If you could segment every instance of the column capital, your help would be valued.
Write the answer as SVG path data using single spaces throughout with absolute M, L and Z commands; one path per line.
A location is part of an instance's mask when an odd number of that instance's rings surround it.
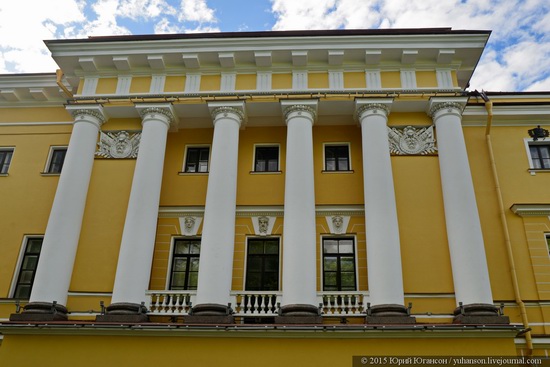
M 428 116 L 435 118 L 439 111 L 446 110 L 445 112 L 448 113 L 457 114 L 461 116 L 465 106 L 468 100 L 468 97 L 457 97 L 455 98 L 432 98 L 430 99 L 427 111 Z
M 102 105 L 89 105 L 85 106 L 81 105 L 70 105 L 66 106 L 66 110 L 71 114 L 75 121 L 75 123 L 84 120 L 91 123 L 95 124 L 98 128 L 109 119 L 104 110 Z M 89 119 L 90 116 L 94 119 Z
M 366 114 L 371 115 L 373 114 L 382 115 L 387 118 L 390 112 L 393 99 L 372 99 L 355 99 L 355 116 L 358 121 L 361 121 L 362 117 Z
M 246 115 L 245 104 L 242 100 L 237 102 L 212 102 L 208 103 L 208 107 L 213 120 L 214 126 L 220 118 L 229 119 L 236 121 L 240 125 L 246 121 Z
M 165 122 L 168 126 L 172 126 L 176 124 L 178 119 L 173 107 L 171 103 L 165 103 L 161 104 L 135 104 L 135 107 L 139 114 L 142 119 L 142 124 L 146 118 L 154 118 L 158 117 L 157 115 L 164 117 Z
M 317 112 L 318 100 L 285 100 L 281 101 L 281 105 L 284 118 L 286 122 L 293 117 L 299 116 L 309 118 L 312 124 L 314 123 L 316 118 Z M 307 116 L 303 114 L 306 112 Z

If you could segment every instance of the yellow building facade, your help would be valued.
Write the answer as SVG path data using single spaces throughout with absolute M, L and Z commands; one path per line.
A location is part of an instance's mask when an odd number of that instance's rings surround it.
M 342 366 L 361 365 L 360 356 L 547 356 L 550 339 L 550 186 L 549 93 L 468 92 L 466 88 L 491 32 L 439 29 L 264 32 L 106 37 L 45 41 L 60 69 L 54 74 L 0 75 L 0 246 L 0 363 L 18 365 L 141 365 L 176 359 L 199 365 L 329 365 Z

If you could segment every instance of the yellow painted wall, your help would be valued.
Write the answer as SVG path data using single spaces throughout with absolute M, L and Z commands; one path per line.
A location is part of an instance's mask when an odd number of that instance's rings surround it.
M 238 90 L 255 90 L 256 88 L 256 81 L 257 77 L 256 74 L 237 74 L 236 78 L 235 89 Z
M 129 92 L 132 93 L 148 93 L 150 90 L 151 82 L 152 78 L 148 76 L 146 77 L 133 77 L 132 80 Z
M 208 174 L 201 173 L 193 174 L 179 173 L 183 171 L 184 167 L 184 157 L 186 146 L 211 145 L 213 136 L 213 129 L 210 128 L 189 130 L 187 129 L 181 129 L 176 133 L 169 133 L 166 150 L 160 201 L 160 206 L 201 205 L 205 204 L 207 182 L 208 178 Z
M 401 85 L 400 72 L 397 71 L 393 72 L 385 72 L 383 71 L 380 73 L 381 77 L 381 82 L 382 88 L 401 88 Z
M 289 74 L 275 74 L 275 72 L 272 76 L 272 89 L 276 90 L 277 89 L 291 89 L 292 87 L 292 74 L 288 73 Z
M 416 75 L 417 87 L 420 88 L 436 88 L 438 85 L 437 81 L 436 72 L 434 71 L 416 71 Z
M 70 114 L 65 109 L 64 107 L 55 107 L 33 108 L 0 108 L 0 122 L 12 123 L 13 122 L 72 122 L 73 120 Z M 31 131 L 36 128 L 20 126 L 16 129 L 24 129 L 27 131 Z M 0 134 L 4 134 L 5 129 L 10 128 L 3 125 Z M 51 128 L 56 129 L 53 126 Z
M 185 81 L 186 77 L 184 76 L 167 76 L 165 80 L 164 91 L 165 92 L 183 92 L 185 88 Z
M 0 244 L 2 251 L 0 258 L 0 298 L 8 298 L 12 280 L 16 271 L 17 262 L 25 235 L 43 235 L 51 207 L 59 176 L 42 176 L 51 145 L 68 145 L 72 125 L 46 125 L 44 126 L 18 126 L 0 127 L 0 147 L 15 147 L 7 177 L 0 177 L 0 199 L 2 206 L 0 213 Z
M 60 335 L 7 335 L 0 350 L 0 359 L 7 365 L 72 367 L 77 363 L 81 367 L 103 365 L 107 360 L 110 365 L 124 366 L 147 365 L 155 365 L 159 363 L 159 356 L 164 361 L 173 361 L 184 358 L 186 364 L 205 366 L 233 366 L 237 367 L 258 365 L 258 360 L 264 367 L 293 366 L 352 366 L 352 356 L 398 356 L 461 355 L 482 356 L 486 355 L 501 356 L 514 356 L 516 352 L 512 335 L 507 338 L 478 338 L 481 334 L 473 333 L 468 337 L 415 338 L 411 339 L 395 337 L 339 337 L 346 335 L 340 333 L 322 337 L 301 337 L 282 336 L 280 332 L 259 334 L 244 333 L 239 337 L 220 337 L 221 330 L 214 335 L 212 331 L 203 333 L 203 337 L 195 335 L 185 336 L 180 330 L 169 337 L 141 336 L 110 336 L 106 335 L 90 336 Z
M 308 88 L 314 88 L 312 89 L 319 88 L 328 89 L 329 87 L 328 73 L 326 72 L 312 72 L 308 73 Z
M 221 87 L 220 88 L 221 82 L 221 76 L 219 75 L 203 75 L 201 76 L 200 87 L 200 91 L 219 91 Z
M 118 79 L 116 78 L 99 78 L 96 90 L 96 94 L 114 94 L 116 90 Z
M 367 88 L 365 73 L 363 72 L 344 72 L 344 88 L 357 89 Z

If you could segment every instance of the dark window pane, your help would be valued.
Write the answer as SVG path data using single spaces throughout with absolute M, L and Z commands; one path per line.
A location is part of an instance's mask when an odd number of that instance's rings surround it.
M 178 239 L 174 242 L 172 265 L 172 271 L 170 285 L 170 289 L 175 290 L 191 290 L 196 289 L 197 280 L 199 265 L 200 243 L 197 239 Z
M 325 145 L 325 170 L 330 171 L 347 171 L 350 169 L 349 164 L 349 147 L 346 145 L 339 146 L 335 145 Z
M 353 271 L 354 269 L 354 260 L 353 258 L 343 257 L 340 259 L 341 271 Z
M 327 271 L 336 271 L 337 269 L 337 258 L 335 257 L 325 257 L 324 260 L 324 270 Z
M 337 284 L 337 273 L 333 272 L 325 272 L 324 277 L 324 284 L 328 286 L 336 286 Z
M 24 257 L 22 258 L 14 294 L 15 298 L 25 299 L 29 298 L 32 290 L 32 285 L 34 281 L 35 273 L 38 265 L 40 252 L 43 239 L 41 238 L 31 238 L 26 240 Z
M 245 290 L 255 291 L 258 290 L 279 290 L 279 285 L 278 281 L 279 275 L 279 243 L 278 239 L 269 238 L 264 240 L 252 239 L 248 241 L 248 247 Z
M 191 147 L 187 149 L 187 151 L 185 168 L 185 172 L 208 172 L 209 151 L 209 147 Z
M 279 147 L 256 147 L 255 156 L 255 171 L 260 172 L 271 172 L 278 171 L 278 163 Z
M 12 156 L 13 154 L 13 150 L 0 150 L 0 173 L 4 174 L 7 173 L 10 165 Z
M 62 171 L 62 167 L 64 162 L 67 150 L 66 148 L 57 148 L 53 149 L 48 170 L 48 173 L 59 173 Z

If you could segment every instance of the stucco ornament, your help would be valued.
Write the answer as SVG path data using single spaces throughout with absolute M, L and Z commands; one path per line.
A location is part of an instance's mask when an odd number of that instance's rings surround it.
M 433 130 L 433 126 L 418 128 L 420 127 L 406 126 L 404 127 L 389 127 L 388 131 L 390 150 L 391 154 L 400 155 L 426 155 L 433 154 L 438 150 L 435 146 L 435 140 Z
M 196 219 L 195 217 L 187 216 L 188 217 L 184 217 L 184 226 L 183 231 L 187 234 L 192 234 L 193 232 L 194 226 L 195 228 Z
M 105 158 L 136 158 L 138 154 L 141 132 L 116 131 L 100 131 L 100 140 L 98 143 L 98 149 L 95 154 L 98 156 Z
M 333 228 L 334 232 L 338 233 L 342 233 L 343 229 L 344 219 L 342 216 L 333 216 L 332 219 Z
M 264 216 L 262 216 L 258 218 L 258 225 L 259 231 L 261 235 L 265 235 L 268 233 L 269 227 L 269 219 L 271 218 Z

